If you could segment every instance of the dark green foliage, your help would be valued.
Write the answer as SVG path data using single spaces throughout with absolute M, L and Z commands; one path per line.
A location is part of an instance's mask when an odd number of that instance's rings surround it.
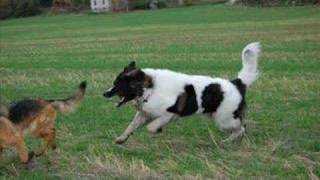
M 0 19 L 2 19 L 10 17 L 22 17 L 35 15 L 39 13 L 40 13 L 40 4 L 39 0 L 3 0 L 0 4 Z
M 40 6 L 43 7 L 51 7 L 53 3 L 53 0 L 40 0 Z
M 241 3 L 248 6 L 300 6 L 305 5 L 316 4 L 318 0 L 241 0 Z
M 130 1 L 130 9 L 149 9 L 149 5 L 151 1 L 152 0 L 132 0 L 134 1 Z M 167 0 L 157 0 L 159 1 L 154 1 L 158 8 L 165 8 L 169 6 L 169 1 Z
M 70 2 L 70 7 L 72 7 L 68 10 L 73 11 L 77 11 L 87 9 L 91 8 L 90 7 L 90 0 L 69 0 Z
M 39 9 L 40 5 L 39 0 L 12 0 L 14 1 L 9 1 L 11 2 L 11 6 L 13 11 L 13 16 L 17 17 L 26 16 L 30 16 L 35 15 L 41 11 Z
M 74 6 L 85 6 L 89 7 L 90 4 L 90 0 L 70 0 L 71 4 Z
M 148 9 L 148 4 L 149 0 L 134 0 L 136 1 L 131 1 L 131 5 L 130 5 L 132 9 Z

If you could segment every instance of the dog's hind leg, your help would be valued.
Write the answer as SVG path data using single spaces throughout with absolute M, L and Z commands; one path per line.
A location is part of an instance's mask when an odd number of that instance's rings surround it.
M 53 125 L 45 129 L 44 129 L 35 136 L 38 137 L 42 139 L 42 141 L 43 141 L 39 151 L 35 154 L 38 156 L 39 156 L 47 152 L 49 148 L 54 149 L 56 148 L 56 131 Z
M 121 136 L 117 137 L 115 142 L 118 144 L 122 144 L 122 143 L 126 142 L 126 141 L 133 132 L 135 130 L 140 127 L 146 123 L 148 119 L 142 112 L 138 111 L 135 116 L 134 118 L 127 128 L 122 134 Z
M 3 150 L 3 149 L 0 144 L 0 165 L 2 164 L 1 159 L 2 154 Z M 1 176 L 1 172 L 0 174 Z M 1 166 L 0 167 L 1 169 Z
M 21 133 L 8 119 L 0 117 L 0 151 L 1 151 L 5 148 L 9 148 L 11 147 L 15 149 L 19 156 L 21 162 L 26 163 L 32 158 L 30 157 L 29 157 L 27 148 L 25 144 L 23 135 Z
M 168 124 L 173 117 L 175 115 L 171 114 L 166 114 L 154 120 L 149 124 L 147 126 L 148 131 L 152 133 L 156 133 L 160 132 L 165 125 Z
M 27 163 L 32 159 L 32 155 L 31 153 L 29 157 L 28 151 L 23 138 L 21 137 L 19 137 L 15 143 L 14 146 L 19 155 L 20 161 L 23 163 Z

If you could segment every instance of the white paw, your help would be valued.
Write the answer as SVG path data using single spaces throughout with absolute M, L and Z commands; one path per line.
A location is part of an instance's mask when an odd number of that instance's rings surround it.
M 147 130 L 151 133 L 153 134 L 158 133 L 160 128 L 157 126 L 152 125 L 154 124 L 150 124 L 147 126 Z
M 116 144 L 122 144 L 127 141 L 127 138 L 128 140 L 129 136 L 122 135 L 118 137 L 117 137 L 115 141 Z

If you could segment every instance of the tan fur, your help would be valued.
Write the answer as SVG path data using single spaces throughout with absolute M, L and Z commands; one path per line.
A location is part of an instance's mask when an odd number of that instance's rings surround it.
M 85 88 L 79 88 L 79 89 L 75 94 L 68 98 L 64 100 L 59 100 L 51 102 L 52 106 L 58 110 L 59 111 L 63 113 L 69 113 L 74 111 L 80 103 L 80 102 L 83 98 L 85 93 Z
M 28 152 L 24 142 L 24 136 L 28 133 L 32 134 L 35 137 L 43 140 L 42 148 L 41 146 L 40 150 L 35 154 L 40 155 L 46 152 L 50 148 L 54 149 L 56 146 L 56 134 L 54 124 L 55 119 L 57 113 L 55 109 L 51 104 L 44 101 L 39 100 L 39 104 L 43 107 L 37 112 L 25 118 L 22 122 L 18 124 L 14 124 L 8 119 L 4 117 L 0 117 L 0 149 L 9 148 L 15 148 L 19 155 L 21 162 L 25 163 L 29 161 Z
M 58 111 L 70 112 L 66 110 L 75 109 L 74 105 L 78 105 L 83 98 L 85 91 L 85 87 L 76 92 L 73 96 L 65 100 L 55 101 L 48 101 L 41 99 L 34 100 L 41 108 L 23 119 L 20 123 L 16 124 L 12 123 L 8 118 L 3 115 L 0 115 L 0 152 L 4 149 L 8 148 L 12 148 L 16 150 L 19 155 L 21 162 L 25 163 L 29 162 L 32 157 L 33 153 L 31 153 L 31 157 L 28 153 L 28 151 L 24 141 L 24 136 L 27 134 L 32 134 L 33 136 L 42 140 L 42 144 L 39 150 L 35 155 L 41 155 L 47 152 L 50 148 L 55 150 L 56 146 L 56 130 L 54 124 L 56 117 Z M 60 107 L 63 106 L 63 108 Z

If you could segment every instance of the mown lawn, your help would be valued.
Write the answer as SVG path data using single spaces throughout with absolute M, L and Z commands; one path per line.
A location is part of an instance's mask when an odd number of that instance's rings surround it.
M 320 175 L 320 16 L 319 8 L 311 7 L 279 8 L 255 8 L 216 6 L 210 5 L 196 7 L 104 15 L 77 15 L 43 16 L 0 21 L 0 98 L 7 102 L 28 97 L 62 98 L 68 96 L 82 80 L 87 80 L 89 84 L 87 96 L 77 113 L 58 117 L 57 121 L 58 137 L 58 149 L 34 160 L 30 165 L 19 165 L 15 152 L 6 151 L 1 155 L 0 173 L 2 177 L 37 179 L 51 178 L 72 179 L 78 178 L 159 179 L 210 179 L 214 178 L 249 179 L 317 179 Z M 168 126 L 163 133 L 155 136 L 151 135 L 143 128 L 138 130 L 125 145 L 117 145 L 113 143 L 115 138 L 123 132 L 136 111 L 130 105 L 117 110 L 111 102 L 103 98 L 102 93 L 111 85 L 113 77 L 130 61 L 135 59 L 140 67 L 166 68 L 187 73 L 234 78 L 241 67 L 240 53 L 243 47 L 251 41 L 261 41 L 263 48 L 263 54 L 260 65 L 261 77 L 250 89 L 248 93 L 249 110 L 248 115 L 248 132 L 243 141 L 227 144 L 221 142 L 226 137 L 213 122 L 201 117 L 192 117 L 177 121 Z M 35 150 L 40 142 L 28 136 L 27 140 L 29 148 Z

